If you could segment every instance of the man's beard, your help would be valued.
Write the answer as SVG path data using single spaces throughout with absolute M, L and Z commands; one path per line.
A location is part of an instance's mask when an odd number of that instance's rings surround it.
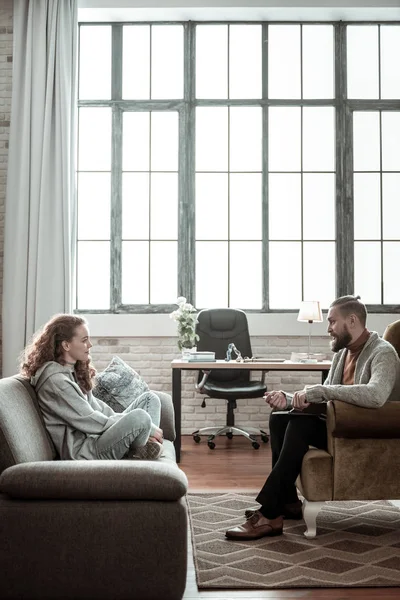
M 346 347 L 351 343 L 352 339 L 350 334 L 346 326 L 341 334 L 330 341 L 330 347 L 332 351 L 336 353 L 337 352 L 342 349 Z

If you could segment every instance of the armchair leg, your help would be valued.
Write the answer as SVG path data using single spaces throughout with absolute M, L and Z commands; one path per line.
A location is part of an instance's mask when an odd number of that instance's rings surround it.
M 312 502 L 305 500 L 303 502 L 303 517 L 307 528 L 303 535 L 307 538 L 312 538 L 316 537 L 316 522 L 317 516 L 324 504 L 324 502 Z

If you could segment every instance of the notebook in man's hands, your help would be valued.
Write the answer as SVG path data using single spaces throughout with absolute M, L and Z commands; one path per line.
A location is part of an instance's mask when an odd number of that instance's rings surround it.
M 287 409 L 274 411 L 273 410 L 274 414 L 287 414 L 295 416 L 313 416 L 326 417 L 327 407 L 327 403 L 323 403 L 319 404 L 310 404 L 309 406 L 302 410 L 289 406 Z

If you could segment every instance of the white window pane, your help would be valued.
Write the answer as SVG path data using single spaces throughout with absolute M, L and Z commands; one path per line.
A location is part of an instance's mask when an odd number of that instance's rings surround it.
M 228 178 L 227 174 L 217 173 L 200 173 L 196 175 L 196 190 L 195 194 L 196 200 L 196 239 L 209 240 L 228 239 Z
M 241 240 L 262 240 L 262 200 L 261 196 L 262 188 L 262 179 L 261 174 L 231 174 L 230 179 L 230 239 Z
M 177 242 L 167 241 L 169 242 L 150 242 L 150 304 L 172 304 L 178 295 L 177 276 L 178 267 L 177 254 Z
M 271 107 L 269 110 L 269 130 L 268 134 L 269 150 L 269 171 L 300 171 L 301 163 L 301 109 L 298 107 Z
M 262 94 L 262 73 L 261 62 L 262 54 L 261 25 L 230 25 L 229 36 L 229 97 L 232 99 L 255 98 L 261 98 Z
M 150 112 L 125 112 L 123 115 L 123 156 L 122 158 L 123 170 L 128 171 L 128 170 L 145 171 L 149 170 Z
M 150 95 L 150 25 L 130 25 L 128 26 L 123 26 L 123 52 L 122 75 L 122 97 L 125 99 L 149 99 Z
M 80 26 L 80 33 L 79 58 L 79 98 L 82 100 L 88 99 L 95 100 L 111 98 L 111 26 L 97 25 L 95 26 Z
M 306 171 L 334 171 L 335 167 L 335 113 L 333 107 L 304 107 L 303 112 L 303 169 Z
M 227 35 L 228 29 L 227 25 L 196 25 L 196 97 L 202 99 L 226 99 L 228 95 L 228 64 L 227 60 L 228 52 L 228 48 Z
M 326 99 L 334 97 L 334 30 L 332 25 L 303 25 L 302 58 L 303 56 L 303 98 L 308 99 Z
M 304 174 L 303 176 L 303 239 L 310 239 L 331 240 L 335 239 L 335 198 L 336 194 L 335 185 L 335 174 Z
M 122 239 L 149 239 L 149 173 L 123 173 L 122 178 Z
M 383 209 L 383 235 L 384 239 L 400 239 L 400 229 L 399 225 L 400 221 L 400 173 L 384 173 L 382 177 Z
M 271 309 L 298 309 L 301 301 L 301 242 L 269 242 L 269 304 Z
M 296 99 L 301 97 L 300 69 L 300 25 L 268 25 L 268 92 L 269 98 L 292 99 Z
M 299 240 L 301 237 L 301 181 L 300 174 L 269 174 L 269 192 L 268 196 L 269 212 L 269 239 L 276 240 L 282 239 L 287 240 L 295 239 Z
M 223 308 L 228 307 L 228 242 L 196 242 L 196 308 Z
M 359 240 L 380 239 L 381 233 L 381 217 L 380 194 L 380 175 L 377 173 L 354 173 L 354 238 Z
M 149 242 L 139 241 L 141 242 L 122 242 L 122 289 L 121 291 L 123 304 L 149 304 Z
M 382 171 L 400 171 L 400 111 L 395 111 L 391 112 L 382 112 Z
M 177 112 L 152 112 L 151 117 L 151 171 L 178 171 L 179 145 L 179 118 Z
M 225 107 L 201 107 L 196 109 L 196 171 L 227 171 L 228 167 L 228 109 Z
M 353 133 L 354 155 L 353 161 L 354 167 L 354 171 L 380 171 L 380 135 L 379 112 L 354 112 L 353 117 Z
M 111 190 L 110 173 L 78 173 L 78 239 L 91 240 L 110 240 L 110 200 Z
M 156 99 L 183 98 L 183 26 L 179 25 L 152 25 L 151 78 L 151 98 Z
M 355 242 L 354 247 L 354 291 L 355 295 L 360 295 L 362 301 L 366 304 L 381 304 L 381 246 L 380 242 Z
M 176 240 L 178 237 L 178 175 L 174 173 L 153 173 L 151 176 L 151 239 L 162 239 Z
M 111 109 L 107 107 L 81 107 L 79 110 L 79 133 L 78 166 L 79 170 L 96 171 L 109 171 L 111 168 Z
M 383 244 L 383 267 L 384 293 L 383 291 L 384 298 L 383 300 L 384 304 L 392 304 L 399 305 L 400 301 L 400 279 L 399 275 L 400 253 L 400 242 L 387 242 Z
M 229 303 L 231 307 L 245 309 L 262 309 L 262 251 L 261 242 L 232 242 L 230 245 L 230 299 Z M 244 286 L 243 276 L 251 267 L 251 277 L 246 278 L 246 282 Z
M 77 308 L 94 310 L 99 309 L 110 309 L 110 242 L 100 241 L 102 242 L 78 242 L 77 249 Z
M 262 109 L 259 107 L 232 107 L 230 110 L 230 171 L 261 171 L 262 167 Z
M 399 67 L 400 45 L 400 25 L 382 25 L 380 28 L 381 54 L 381 99 L 400 99 L 400 71 Z
M 347 28 L 347 68 L 348 76 L 347 80 L 348 98 L 362 99 L 366 98 L 375 99 L 379 97 L 379 76 L 378 53 L 378 26 L 357 26 L 349 25 Z
M 328 308 L 336 296 L 335 289 L 336 274 L 335 269 L 335 243 L 331 242 L 305 242 L 303 248 L 304 289 L 304 299 L 315 299 L 320 301 L 323 308 Z

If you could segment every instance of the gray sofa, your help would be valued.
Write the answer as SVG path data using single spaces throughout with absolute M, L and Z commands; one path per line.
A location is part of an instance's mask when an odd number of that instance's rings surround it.
M 33 388 L 21 376 L 0 379 L 0 599 L 110 599 L 114 600 L 179 599 L 184 594 L 187 563 L 187 513 L 186 504 L 187 478 L 175 463 L 173 406 L 169 395 L 157 392 L 162 402 L 162 427 L 165 437 L 165 456 L 156 461 L 59 461 L 44 426 Z

